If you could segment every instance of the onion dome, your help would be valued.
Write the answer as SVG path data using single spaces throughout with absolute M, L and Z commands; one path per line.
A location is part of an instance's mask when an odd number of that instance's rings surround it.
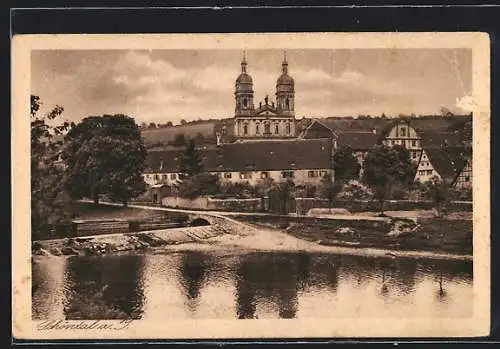
M 253 82 L 252 78 L 247 72 L 247 64 L 245 55 L 244 54 L 241 64 L 241 73 L 237 78 L 235 83 L 236 91 L 237 92 L 252 92 Z
M 282 73 L 280 77 L 278 79 L 276 84 L 277 88 L 277 92 L 294 92 L 294 79 L 289 75 L 288 74 L 288 63 L 286 59 L 286 55 L 285 53 L 284 59 L 282 63 Z

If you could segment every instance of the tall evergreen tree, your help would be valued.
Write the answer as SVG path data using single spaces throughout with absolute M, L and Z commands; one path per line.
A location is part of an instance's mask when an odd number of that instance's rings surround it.
M 203 168 L 202 162 L 201 155 L 197 149 L 196 150 L 196 145 L 195 141 L 191 139 L 188 144 L 183 154 L 181 163 L 181 167 L 180 169 L 183 174 L 188 177 L 191 177 L 201 172 Z

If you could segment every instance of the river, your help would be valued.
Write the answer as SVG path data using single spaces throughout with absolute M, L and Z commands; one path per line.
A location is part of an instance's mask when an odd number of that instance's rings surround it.
M 151 251 L 139 254 L 106 255 L 97 257 L 39 258 L 34 260 L 32 266 L 32 314 L 34 319 L 60 318 L 73 319 L 97 319 L 130 318 L 151 320 L 174 319 L 294 318 L 415 317 L 424 318 L 472 316 L 472 265 L 471 261 L 342 255 L 333 253 L 260 251 L 252 252 L 216 251 Z

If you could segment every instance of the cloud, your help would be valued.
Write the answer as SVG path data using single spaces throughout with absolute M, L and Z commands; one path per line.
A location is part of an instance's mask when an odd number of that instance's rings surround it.
M 461 109 L 464 111 L 468 112 L 472 112 L 474 109 L 476 105 L 476 104 L 472 96 L 462 96 L 464 97 L 457 98 L 456 101 L 456 107 Z

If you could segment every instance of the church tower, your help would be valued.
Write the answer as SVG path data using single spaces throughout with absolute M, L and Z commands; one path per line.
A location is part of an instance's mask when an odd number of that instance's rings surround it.
M 294 80 L 288 73 L 288 64 L 285 51 L 284 58 L 282 64 L 282 74 L 278 79 L 276 85 L 276 96 L 277 108 L 282 114 L 287 115 L 294 116 Z
M 246 58 L 244 52 L 243 57 L 241 64 L 241 73 L 237 78 L 235 84 L 235 116 L 248 116 L 253 114 L 254 110 L 254 104 L 253 97 L 254 93 L 253 88 L 253 81 L 251 77 L 247 72 L 247 65 Z

